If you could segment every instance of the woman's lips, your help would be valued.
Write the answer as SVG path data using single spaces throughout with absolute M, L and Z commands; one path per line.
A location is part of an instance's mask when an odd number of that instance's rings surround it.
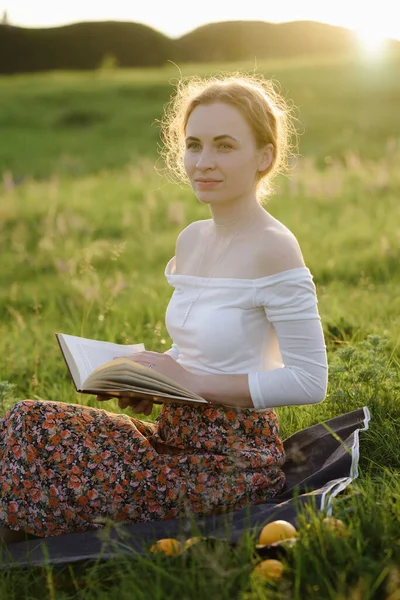
M 216 180 L 210 180 L 206 181 L 196 180 L 196 184 L 199 189 L 207 190 L 208 189 L 212 189 L 216 187 L 221 182 Z

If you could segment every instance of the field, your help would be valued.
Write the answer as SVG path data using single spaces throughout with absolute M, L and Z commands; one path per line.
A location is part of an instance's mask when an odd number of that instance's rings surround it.
M 400 62 L 396 58 L 379 63 L 325 59 L 314 61 L 260 63 L 257 70 L 280 82 L 281 92 L 297 106 L 300 152 L 289 177 L 280 177 L 266 208 L 292 230 L 299 241 L 306 263 L 314 276 L 329 357 L 330 373 L 328 396 L 323 403 L 309 407 L 285 407 L 278 410 L 283 438 L 309 425 L 364 405 L 371 410 L 370 429 L 361 436 L 360 477 L 334 503 L 333 514 L 347 523 L 351 536 L 339 539 L 320 532 L 318 515 L 286 566 L 285 577 L 275 586 L 256 584 L 248 577 L 256 561 L 252 540 L 233 550 L 217 547 L 213 554 L 197 552 L 189 563 L 181 557 L 169 559 L 136 558 L 82 569 L 75 567 L 57 573 L 52 568 L 0 575 L 0 596 L 8 599 L 41 597 L 56 598 L 171 598 L 310 599 L 398 600 L 400 583 L 400 458 L 397 439 L 400 433 L 399 337 L 400 329 L 400 120 Z M 200 206 L 190 189 L 173 185 L 155 170 L 159 119 L 179 73 L 171 66 L 157 70 L 103 70 L 91 73 L 55 73 L 0 78 L 0 256 L 0 415 L 21 398 L 51 399 L 99 406 L 94 398 L 76 395 L 55 341 L 54 331 L 125 343 L 144 342 L 147 350 L 162 352 L 171 346 L 164 322 L 165 309 L 172 291 L 164 277 L 164 267 L 175 251 L 176 234 L 190 221 L 209 217 L 208 208 Z M 220 69 L 237 69 L 237 65 L 185 67 L 184 74 L 205 74 Z M 116 401 L 109 401 L 107 410 L 120 412 Z M 240 65 L 250 71 L 255 65 Z

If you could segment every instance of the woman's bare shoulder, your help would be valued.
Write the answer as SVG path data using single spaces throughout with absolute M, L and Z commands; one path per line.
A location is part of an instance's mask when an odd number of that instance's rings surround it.
M 190 274 L 191 267 L 187 265 L 187 258 L 190 257 L 195 261 L 196 254 L 203 245 L 202 239 L 207 226 L 205 223 L 209 223 L 209 220 L 201 220 L 192 222 L 183 229 L 179 234 L 176 241 L 176 248 L 175 252 L 176 258 L 176 268 L 177 272 Z
M 209 229 L 211 218 L 206 220 L 202 220 L 194 221 L 188 224 L 179 234 L 177 238 L 176 244 L 180 246 L 184 246 L 188 243 L 192 245 L 195 241 L 199 239 L 201 233 L 207 229 L 207 226 Z
M 273 275 L 279 272 L 306 266 L 298 240 L 292 231 L 286 226 L 278 220 L 272 217 L 260 229 L 258 233 L 257 240 L 258 258 L 259 270 L 262 277 Z

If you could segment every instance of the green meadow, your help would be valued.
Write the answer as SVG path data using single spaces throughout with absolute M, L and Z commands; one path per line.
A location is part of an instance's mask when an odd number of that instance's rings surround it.
M 400 430 L 399 336 L 400 332 L 400 59 L 373 61 L 333 59 L 263 62 L 256 69 L 277 82 L 284 97 L 292 101 L 299 135 L 299 153 L 288 175 L 279 177 L 265 208 L 295 233 L 314 278 L 329 357 L 330 373 L 327 399 L 319 405 L 284 407 L 278 411 L 283 438 L 304 427 L 365 405 L 372 412 L 369 430 L 361 434 L 359 478 L 333 501 L 333 516 L 343 520 L 350 535 L 339 539 L 321 528 L 322 514 L 299 514 L 300 539 L 284 560 L 284 576 L 277 584 L 253 581 L 250 573 L 259 560 L 250 535 L 234 549 L 221 542 L 212 548 L 200 546 L 190 554 L 176 557 L 133 556 L 103 563 L 4 571 L 0 575 L 0 598 L 74 598 L 197 599 L 207 598 L 252 600 L 283 599 L 399 600 L 400 580 L 400 455 L 397 447 Z M 107 408 L 93 397 L 76 394 L 53 333 L 60 332 L 123 343 L 144 343 L 147 350 L 162 352 L 172 345 L 163 318 L 172 290 L 164 276 L 165 264 L 175 252 L 176 235 L 191 221 L 210 217 L 207 207 L 200 205 L 188 187 L 174 185 L 164 176 L 157 152 L 159 133 L 157 122 L 180 74 L 175 65 L 159 70 L 102 70 L 87 73 L 61 72 L 0 77 L 0 415 L 22 398 L 57 400 Z M 182 66 L 182 74 L 206 75 L 221 70 L 254 71 L 255 64 Z M 116 400 L 108 401 L 107 410 L 120 413 Z M 151 417 L 140 416 L 154 421 L 159 410 L 156 406 Z

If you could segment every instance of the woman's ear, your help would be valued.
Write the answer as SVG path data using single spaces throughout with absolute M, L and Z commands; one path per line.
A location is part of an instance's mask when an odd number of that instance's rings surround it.
M 274 147 L 272 143 L 268 143 L 260 152 L 260 162 L 258 167 L 258 171 L 262 172 L 267 170 L 271 165 L 273 161 L 274 155 Z

